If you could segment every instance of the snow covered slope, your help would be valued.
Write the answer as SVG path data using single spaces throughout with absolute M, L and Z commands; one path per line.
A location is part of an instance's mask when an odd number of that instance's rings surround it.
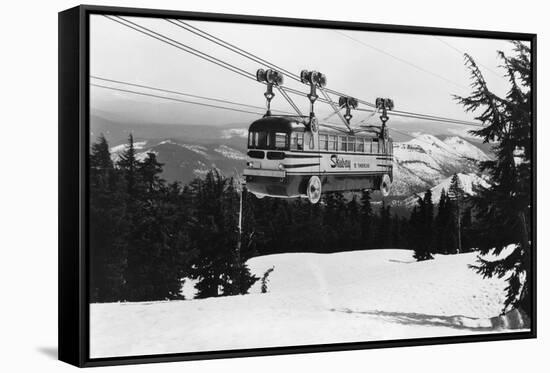
M 409 141 L 394 144 L 394 184 L 391 191 L 394 196 L 407 196 L 433 187 L 455 173 L 472 173 L 477 172 L 478 166 L 477 162 L 489 159 L 488 155 L 476 146 L 457 136 L 449 137 L 442 140 L 432 135 L 420 134 Z
M 488 187 L 490 185 L 484 179 L 477 175 L 473 173 L 465 174 L 459 173 L 457 174 L 460 184 L 460 185 L 465 194 L 470 195 L 474 195 L 474 189 L 476 185 L 484 187 Z M 444 180 L 440 183 L 434 187 L 430 189 L 432 193 L 432 200 L 434 204 L 438 203 L 440 199 L 441 193 L 443 189 L 448 192 L 452 181 L 452 176 Z M 423 198 L 425 193 L 419 193 L 415 196 L 409 197 L 402 202 L 402 205 L 409 207 L 411 207 L 415 205 L 418 198 L 417 196 Z
M 415 262 L 411 251 L 387 249 L 326 254 L 311 254 L 299 253 L 271 255 L 253 258 L 248 262 L 252 272 L 260 276 L 269 268 L 275 267 L 269 278 L 268 293 L 262 294 L 258 282 L 247 295 L 182 301 L 97 304 L 90 305 L 90 347 L 91 357 L 165 353 L 318 344 L 488 333 L 503 330 L 503 324 L 495 322 L 492 317 L 499 315 L 503 305 L 505 281 L 501 279 L 484 279 L 467 267 L 475 261 L 477 253 L 437 256 L 431 261 Z
M 490 160 L 489 159 L 488 155 L 479 148 L 460 137 L 456 136 L 451 137 L 447 137 L 442 141 L 451 148 L 458 154 L 462 156 L 467 158 L 471 158 L 480 161 Z

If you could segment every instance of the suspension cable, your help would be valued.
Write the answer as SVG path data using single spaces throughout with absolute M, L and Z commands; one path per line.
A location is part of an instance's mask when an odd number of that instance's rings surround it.
M 122 25 L 167 44 L 175 47 L 247 78 L 256 81 L 254 75 L 245 70 L 189 46 L 124 18 L 117 16 L 103 15 L 107 18 Z M 476 123 L 448 118 L 410 112 L 393 110 L 391 115 L 431 121 L 436 121 L 461 125 L 468 125 L 482 127 L 482 125 Z M 296 75 L 249 53 L 244 50 L 222 40 L 182 21 L 179 21 L 187 26 L 204 33 L 212 38 L 217 40 L 221 43 L 225 43 L 231 45 L 236 50 L 240 51 L 242 55 L 247 54 L 254 56 L 249 58 L 255 58 L 259 60 L 264 64 L 282 70 L 295 79 Z M 284 92 L 295 94 L 307 98 L 307 94 L 298 90 L 287 87 L 280 87 Z M 334 109 L 334 104 L 330 98 L 325 95 L 325 99 L 319 97 L 319 101 L 329 105 Z M 370 107 L 375 107 L 371 103 L 358 99 L 358 102 L 362 103 Z M 337 95 L 342 93 L 329 89 L 325 89 L 326 92 Z M 373 112 L 372 109 L 358 109 L 360 111 Z M 173 21 L 167 20 L 171 23 L 175 24 Z M 291 105 L 296 110 L 295 105 Z
M 260 106 L 245 104 L 227 100 L 214 98 L 187 93 L 183 92 L 154 87 L 148 85 L 138 84 L 113 79 L 105 78 L 93 75 L 90 75 L 90 78 L 107 82 L 125 85 L 138 88 L 143 88 L 160 92 L 179 95 L 194 98 L 201 99 L 223 103 L 255 109 L 263 110 L 264 108 Z M 292 114 L 291 112 L 279 110 L 272 110 L 279 112 L 287 114 Z
M 221 106 L 217 105 L 198 102 L 179 99 L 171 97 L 162 96 L 153 94 L 126 89 L 119 88 L 101 85 L 100 84 L 90 83 L 90 86 L 111 90 L 116 91 L 134 94 L 142 96 L 145 96 L 177 102 L 202 106 L 206 107 L 215 108 L 232 111 L 249 114 L 262 115 L 262 113 L 245 110 L 240 109 Z

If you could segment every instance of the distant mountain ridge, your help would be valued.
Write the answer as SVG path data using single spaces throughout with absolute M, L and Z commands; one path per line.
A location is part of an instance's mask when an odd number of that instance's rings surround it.
M 479 186 L 487 188 L 490 184 L 483 178 L 474 173 L 465 174 L 463 173 L 457 173 L 459 184 L 465 194 L 471 196 L 475 194 L 475 188 Z M 450 176 L 435 186 L 430 189 L 432 196 L 432 202 L 435 204 L 439 203 L 442 191 L 444 190 L 448 192 L 450 187 L 453 176 Z M 401 205 L 411 208 L 415 205 L 419 197 L 423 198 L 426 193 L 423 192 L 409 197 L 402 201 Z
M 392 196 L 408 196 L 412 194 L 422 192 L 438 184 L 455 173 L 464 173 L 469 174 L 478 172 L 478 162 L 491 159 L 488 155 L 479 148 L 461 137 L 453 136 L 442 139 L 428 134 L 421 134 L 406 142 L 394 143 L 394 184 L 392 188 Z
M 470 179 L 478 178 L 478 161 L 488 160 L 489 156 L 477 147 L 457 135 L 440 139 L 432 135 L 421 134 L 408 141 L 394 143 L 394 182 L 392 186 L 391 199 L 404 200 L 405 205 L 409 204 L 406 198 L 443 184 L 454 174 L 472 175 Z M 237 131 L 222 132 L 216 141 L 197 143 L 191 140 L 185 141 L 176 139 L 138 140 L 134 143 L 139 159 L 143 159 L 149 151 L 155 153 L 159 161 L 164 164 L 163 177 L 169 181 L 179 181 L 186 183 L 197 177 L 203 176 L 208 170 L 215 168 L 225 175 L 232 176 L 242 172 L 245 166 L 246 154 L 246 141 L 242 138 L 243 134 Z M 126 147 L 124 143 L 111 147 L 113 160 L 117 160 L 119 155 Z M 467 179 L 464 184 L 468 185 Z
M 148 153 L 154 153 L 157 157 L 158 161 L 164 165 L 162 177 L 169 181 L 180 181 L 184 183 L 188 183 L 196 177 L 204 176 L 211 169 L 216 169 L 225 175 L 235 175 L 236 172 L 242 173 L 246 157 L 243 151 L 224 144 L 202 144 L 184 143 L 177 140 L 168 139 L 160 141 L 149 140 L 143 141 L 136 141 L 134 145 L 136 149 L 138 159 L 144 159 Z M 114 161 L 118 160 L 120 155 L 126 148 L 127 144 L 123 144 L 111 147 L 111 156 Z

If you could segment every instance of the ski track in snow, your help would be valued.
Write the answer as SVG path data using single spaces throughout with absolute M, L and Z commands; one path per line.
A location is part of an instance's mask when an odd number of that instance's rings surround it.
M 506 282 L 501 279 L 484 279 L 467 266 L 475 262 L 476 254 L 437 255 L 433 261 L 417 262 L 412 258 L 412 251 L 387 249 L 327 254 L 296 253 L 269 255 L 251 259 L 248 263 L 252 272 L 260 277 L 269 268 L 276 267 L 269 277 L 268 293 L 261 294 L 259 280 L 247 295 L 182 301 L 94 304 L 90 305 L 90 354 L 95 358 L 112 356 L 185 352 L 336 343 L 487 333 L 504 330 L 492 326 L 489 318 L 499 315 L 503 304 Z M 185 294 L 193 294 L 192 284 L 189 280 L 183 290 Z

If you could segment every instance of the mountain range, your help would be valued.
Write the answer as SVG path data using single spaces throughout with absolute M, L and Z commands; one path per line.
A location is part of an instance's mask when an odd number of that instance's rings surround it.
M 246 127 L 240 125 L 214 126 L 210 127 L 189 125 L 158 125 L 152 126 L 145 123 L 121 125 L 98 116 L 92 118 L 92 138 L 103 132 L 111 146 L 112 159 L 116 160 L 125 147 L 128 135 L 133 132 L 135 139 L 135 146 L 138 152 L 138 157 L 145 157 L 148 152 L 153 152 L 164 166 L 163 176 L 166 180 L 187 183 L 196 177 L 202 176 L 210 169 L 215 168 L 226 175 L 236 175 L 242 173 L 246 157 Z M 433 187 L 434 198 L 439 198 L 440 191 L 449 181 L 452 174 L 459 173 L 465 188 L 471 188 L 472 184 L 481 183 L 483 179 L 478 170 L 478 162 L 491 159 L 485 148 L 460 136 L 433 135 L 422 133 L 411 133 L 409 141 L 403 136 L 394 140 L 394 182 L 392 186 L 391 197 L 395 204 L 408 205 L 417 198 L 414 197 Z

